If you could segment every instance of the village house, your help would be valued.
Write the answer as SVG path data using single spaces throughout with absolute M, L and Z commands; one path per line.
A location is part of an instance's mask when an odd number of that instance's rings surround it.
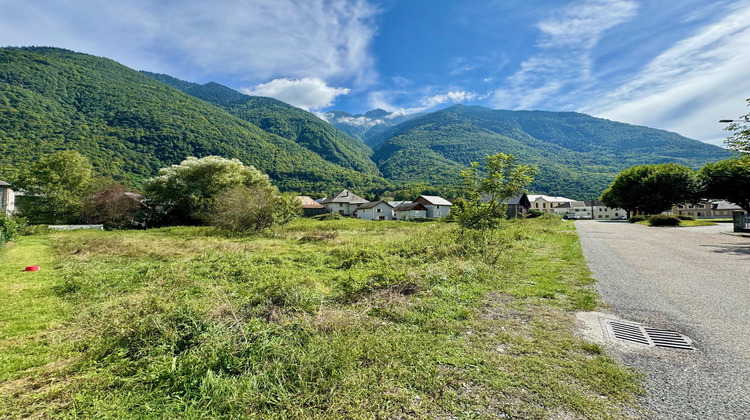
M 15 212 L 15 194 L 8 182 L 0 181 L 0 210 L 3 214 L 10 215 Z
M 513 218 L 524 217 L 527 213 L 531 205 L 528 197 L 526 193 L 523 193 L 518 196 L 513 198 L 508 199 L 503 201 L 503 203 L 507 204 L 507 218 Z
M 606 220 L 617 220 L 626 218 L 626 211 L 618 208 L 610 208 L 600 201 L 573 201 L 563 203 L 554 208 L 554 212 L 568 219 L 583 219 Z
M 437 196 L 429 196 L 421 195 L 413 202 L 421 204 L 427 209 L 426 213 L 428 218 L 440 218 L 445 216 L 449 213 L 452 203 L 447 200 Z
M 319 203 L 310 197 L 308 196 L 298 196 L 297 198 L 300 200 L 303 211 L 303 216 L 309 217 L 325 213 L 329 212 L 328 211 L 325 206 Z
M 581 201 L 570 201 L 568 202 L 564 202 L 553 208 L 553 212 L 567 219 L 591 219 L 591 208 L 586 206 L 585 202 Z
M 347 216 L 356 216 L 357 207 L 369 201 L 345 189 L 343 189 L 329 198 L 325 198 L 319 202 L 327 208 L 329 212 Z
M 409 220 L 427 218 L 427 208 L 420 203 L 416 202 L 404 202 L 395 207 L 396 220 Z
M 556 196 L 538 195 L 534 195 L 530 194 L 527 196 L 531 205 L 531 209 L 540 211 L 544 213 L 554 213 L 554 208 L 564 203 L 570 202 L 574 200 L 568 198 Z
M 357 207 L 356 215 L 358 219 L 371 220 L 395 220 L 396 216 L 394 210 L 394 206 L 389 203 L 390 202 L 380 200 L 382 201 L 370 202 L 364 203 Z
M 675 205 L 669 213 L 676 215 L 684 215 L 699 218 L 731 218 L 734 211 L 744 211 L 742 208 L 735 204 L 724 200 L 703 200 L 697 203 L 686 203 Z

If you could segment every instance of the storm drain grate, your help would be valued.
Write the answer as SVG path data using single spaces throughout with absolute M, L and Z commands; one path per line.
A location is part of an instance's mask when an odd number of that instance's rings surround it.
M 623 322 L 605 319 L 603 322 L 604 329 L 609 337 L 641 344 L 653 347 L 661 347 L 690 350 L 694 350 L 692 340 L 676 331 L 655 329 L 643 326 L 639 324 Z

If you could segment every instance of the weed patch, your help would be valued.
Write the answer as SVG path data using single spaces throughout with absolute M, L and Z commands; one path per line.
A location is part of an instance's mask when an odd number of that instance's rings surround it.
M 25 363 L 15 362 L 0 377 L 0 416 L 140 418 L 214 417 L 303 418 L 475 418 L 624 417 L 620 407 L 631 403 L 639 388 L 636 376 L 614 363 L 598 347 L 578 340 L 573 333 L 572 311 L 596 307 L 597 299 L 572 225 L 544 218 L 504 222 L 502 228 L 477 237 L 448 223 L 369 222 L 348 218 L 337 220 L 297 220 L 267 235 L 237 237 L 206 228 L 174 228 L 127 232 L 64 232 L 21 238 L 20 248 L 45 240 L 44 254 L 55 267 L 45 282 L 43 295 L 64 310 L 43 317 L 32 326 L 15 325 L 14 342 L 0 341 L 0 355 L 14 354 L 19 346 L 26 349 Z M 58 377 L 38 395 L 27 384 L 34 377 Z M 13 293 L 17 279 L 3 282 L 3 293 Z M 44 343 L 43 357 L 31 356 L 38 343 Z M 62 370 L 51 365 L 56 360 L 70 360 Z

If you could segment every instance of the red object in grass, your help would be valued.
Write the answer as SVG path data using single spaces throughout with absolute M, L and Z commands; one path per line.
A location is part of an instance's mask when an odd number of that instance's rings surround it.
M 40 267 L 41 266 L 27 266 L 25 269 L 25 271 L 39 271 Z

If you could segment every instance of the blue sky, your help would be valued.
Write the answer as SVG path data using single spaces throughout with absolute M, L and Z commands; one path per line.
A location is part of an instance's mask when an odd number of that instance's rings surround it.
M 719 145 L 726 136 L 717 120 L 746 114 L 745 98 L 750 98 L 750 0 L 496 0 L 253 0 L 249 1 L 139 0 L 0 0 L 0 46 L 49 45 L 111 58 L 136 69 L 165 73 L 194 82 L 215 81 L 247 93 L 274 97 L 315 112 L 337 109 L 359 114 L 375 107 L 401 113 L 429 111 L 458 103 L 501 109 L 533 109 L 582 112 L 609 119 L 665 129 Z

